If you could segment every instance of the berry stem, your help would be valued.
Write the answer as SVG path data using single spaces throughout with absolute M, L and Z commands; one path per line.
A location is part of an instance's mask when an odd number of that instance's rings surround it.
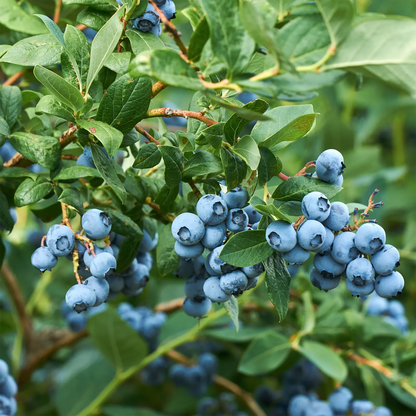
M 82 284 L 82 280 L 79 274 L 78 275 L 79 265 L 79 252 L 77 248 L 75 247 L 72 253 L 73 263 L 73 270 L 78 284 Z
M 281 172 L 278 174 L 278 177 L 284 181 L 288 180 L 288 179 L 291 177 L 284 174 Z
M 153 109 L 148 111 L 145 118 L 164 117 L 169 117 L 167 118 L 176 117 L 182 117 L 186 119 L 191 118 L 197 119 L 203 122 L 208 126 L 219 123 L 215 120 L 211 119 L 204 116 L 204 112 L 198 112 L 182 110 L 175 109 L 169 108 L 159 108 L 157 109 Z
M 60 19 L 60 14 L 62 6 L 62 0 L 56 0 L 55 10 L 54 13 L 54 17 L 53 19 L 54 23 L 58 23 Z
M 305 175 L 307 169 L 313 167 L 315 167 L 315 161 L 309 161 L 311 162 L 307 162 L 305 165 L 295 176 L 301 176 Z
M 152 136 L 145 130 L 138 125 L 135 126 L 136 131 L 137 131 L 147 138 L 150 141 L 157 145 L 161 145 L 161 143 Z
M 190 181 L 188 182 L 190 186 L 191 187 L 193 192 L 198 199 L 202 198 L 202 194 L 193 181 Z

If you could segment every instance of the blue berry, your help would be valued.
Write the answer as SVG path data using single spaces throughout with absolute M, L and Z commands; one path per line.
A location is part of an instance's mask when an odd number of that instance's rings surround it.
M 170 368 L 169 372 L 169 376 L 173 382 L 174 383 L 178 386 L 181 387 L 185 387 L 186 383 L 187 367 L 181 364 L 175 364 Z
M 156 313 L 145 317 L 141 331 L 142 336 L 146 339 L 149 340 L 153 339 L 157 337 L 160 331 L 161 326 L 166 322 L 166 315 L 163 313 Z
M 357 258 L 349 263 L 347 267 L 346 272 L 347 279 L 351 281 L 355 286 L 364 286 L 374 280 L 375 274 L 374 268 L 373 268 L 371 263 L 368 259 L 364 258 Z
M 217 225 L 207 226 L 205 228 L 205 233 L 203 238 L 201 241 L 202 245 L 207 248 L 212 250 L 220 245 L 222 245 L 226 237 L 227 229 L 225 223 L 221 223 Z
M 9 397 L 7 397 L 4 395 L 0 395 L 0 415 L 5 416 L 10 416 L 14 414 L 14 411 L 12 414 L 12 405 Z
M 349 223 L 349 210 L 347 205 L 341 202 L 332 202 L 330 213 L 327 219 L 322 223 L 327 227 L 333 231 L 339 231 Z
M 153 263 L 153 258 L 151 254 L 147 252 L 145 253 L 143 253 L 139 251 L 136 257 L 137 262 L 143 264 L 150 270 L 152 269 Z M 115 257 L 117 258 L 116 254 Z
M 78 284 L 73 286 L 67 291 L 65 300 L 68 306 L 72 309 L 79 313 L 88 309 L 95 305 L 97 299 L 94 290 L 90 289 L 89 287 L 82 284 Z
M 190 259 L 186 260 L 186 259 L 181 258 L 179 263 L 179 267 L 172 273 L 175 275 L 180 278 L 187 279 L 193 276 L 194 272 L 194 265 L 192 260 Z
M 229 209 L 238 208 L 243 208 L 246 204 L 248 199 L 248 195 L 246 190 L 242 187 L 241 186 L 237 186 L 237 187 L 227 192 L 225 192 L 221 191 L 220 194 L 221 198 L 225 201 Z
M 204 298 L 205 296 L 204 289 L 203 289 L 205 281 L 205 279 L 201 278 L 193 277 L 189 279 L 188 279 L 185 284 L 185 296 L 193 300 L 196 298 Z
M 309 251 L 320 253 L 323 253 L 329 251 L 331 251 L 333 242 L 334 242 L 334 235 L 333 231 L 328 228 L 324 226 L 326 232 L 323 245 L 318 248 L 319 249 L 313 249 Z
M 197 213 L 200 219 L 207 225 L 215 225 L 219 224 L 225 220 L 228 213 L 228 209 L 227 205 L 223 199 L 219 196 L 212 194 L 208 194 L 200 198 L 198 202 L 196 207 Z
M 210 253 L 209 258 L 209 265 L 213 272 L 214 270 L 214 274 L 221 274 L 228 273 L 236 269 L 235 268 L 235 267 L 228 264 L 219 258 L 219 256 L 224 246 L 223 245 L 216 248 Z
M 391 316 L 395 317 L 393 318 L 398 318 L 405 315 L 405 309 L 403 305 L 403 304 L 396 300 L 391 300 L 393 301 L 388 302 L 388 310 Z M 379 298 L 384 300 L 386 300 L 383 298 Z
M 247 277 L 249 278 L 253 278 L 258 276 L 264 272 L 264 267 L 263 263 L 259 263 L 252 266 L 243 267 L 242 270 Z
M 259 276 L 255 276 L 257 277 L 249 278 L 248 277 L 248 281 L 247 286 L 245 290 L 250 290 L 256 287 L 258 282 Z
M 332 247 L 331 254 L 334 259 L 339 263 L 346 264 L 357 258 L 360 254 L 359 250 L 355 247 L 355 234 L 351 232 L 343 232 L 335 237 Z
M 212 257 L 212 253 L 213 252 L 209 253 L 205 260 L 205 268 L 209 276 L 219 276 L 223 273 L 220 271 L 215 271 L 218 270 L 222 270 L 219 268 L 215 267 L 216 270 L 213 269 L 210 264 Z M 225 265 L 225 262 L 224 263 Z
M 389 311 L 389 307 L 390 305 L 387 299 L 383 298 L 379 296 L 375 293 L 373 293 L 369 300 L 367 308 L 367 313 L 370 315 L 380 315 L 384 314 Z
M 388 407 L 381 406 L 379 407 L 377 407 L 373 413 L 373 416 L 393 416 L 393 414 L 390 409 L 386 408 Z
M 330 406 L 334 412 L 334 413 L 339 414 L 345 414 L 349 411 L 350 404 L 353 398 L 353 395 L 349 389 L 345 387 L 341 387 L 330 394 L 329 398 L 329 402 Z
M 207 375 L 205 370 L 202 366 L 198 365 L 194 365 L 196 366 L 189 367 L 186 369 L 186 373 L 185 377 L 186 383 L 189 387 L 198 386 L 204 386 L 208 384 Z
M 85 251 L 83 257 L 83 263 L 86 267 L 90 268 L 92 262 L 95 257 L 104 252 L 104 250 L 100 248 L 95 244 L 94 245 L 94 254 L 93 253 L 88 251 L 88 250 Z
M 192 300 L 188 298 L 185 298 L 183 305 L 183 309 L 186 314 L 190 316 L 195 317 L 201 318 L 207 314 L 211 308 L 211 300 L 207 298 L 203 298 L 202 300 Z
M 380 275 L 387 275 L 393 272 L 400 264 L 400 254 L 398 250 L 393 246 L 387 243 L 383 248 L 374 254 L 373 255 L 371 261 L 374 268 L 376 272 Z
M 202 354 L 201 354 L 198 360 L 198 364 L 204 369 L 208 377 L 210 382 L 211 382 L 213 377 L 216 373 L 218 368 L 218 360 L 217 358 L 214 354 L 210 353 L 204 353 Z
M 104 252 L 95 256 L 91 262 L 90 266 L 90 270 L 93 276 L 97 278 L 103 279 L 112 275 L 113 275 L 117 267 L 117 263 L 115 257 L 108 253 Z
M 183 213 L 176 217 L 172 224 L 172 234 L 175 239 L 180 243 L 184 245 L 189 246 L 193 245 L 201 241 L 203 237 L 205 232 L 205 228 L 203 223 L 200 218 L 196 215 L 191 213 Z
M 307 409 L 310 405 L 310 400 L 307 396 L 303 395 L 298 395 L 296 396 L 295 396 L 290 400 L 288 410 L 289 416 L 304 416 Z
M 324 226 L 319 222 L 315 220 L 307 220 L 301 224 L 297 231 L 297 240 L 299 245 L 305 250 L 312 251 L 316 251 L 320 249 L 323 245 L 325 241 L 326 235 L 326 231 Z
M 381 275 L 377 277 L 375 287 L 376 293 L 380 296 L 386 298 L 396 297 L 396 296 L 401 294 L 405 283 L 402 275 L 399 272 L 395 271 L 390 274 L 383 276 Z
M 236 295 L 240 294 L 244 291 L 247 286 L 248 282 L 247 276 L 240 270 L 235 270 L 230 273 L 224 274 L 220 279 L 220 286 L 222 290 L 226 293 L 230 295 Z
M 199 277 L 204 277 L 204 278 L 208 277 L 206 275 L 205 260 L 203 256 L 196 257 L 198 258 L 193 259 L 193 263 L 194 271 L 195 275 Z
M 149 233 L 145 230 L 143 230 L 143 235 L 139 248 L 139 252 L 146 253 L 144 252 L 149 252 L 153 250 L 157 244 L 158 240 L 158 235 L 156 232 L 154 239 L 152 239 Z
M 45 272 L 46 270 L 51 271 L 51 269 L 57 265 L 57 259 L 54 254 L 50 251 L 48 247 L 40 247 L 34 251 L 31 257 L 31 264 L 42 272 Z
M 204 250 L 204 246 L 200 243 L 197 243 L 193 245 L 184 245 L 182 244 L 178 241 L 176 241 L 174 247 L 176 253 L 181 257 L 185 259 L 189 259 L 193 258 L 198 257 L 202 254 Z
M 345 264 L 342 264 L 335 261 L 331 255 L 329 251 L 325 253 L 319 253 L 315 255 L 313 262 L 314 266 L 321 274 L 325 278 L 334 278 L 334 277 L 342 274 L 346 267 Z
M 238 232 L 243 231 L 246 229 L 248 222 L 248 216 L 245 212 L 245 211 L 239 208 L 234 208 L 229 210 L 225 223 L 227 228 L 232 232 Z
M 7 364 L 4 360 L 0 359 L 0 384 L 4 382 L 6 379 L 9 372 L 9 369 Z
M 306 408 L 305 416 L 333 416 L 333 413 L 330 407 L 326 402 L 322 401 L 311 401 L 310 406 Z
M 159 24 L 160 20 L 159 16 L 152 5 L 149 3 L 144 14 L 141 16 L 133 20 L 133 27 L 143 32 L 147 32 L 151 31 L 153 27 Z
M 160 36 L 162 32 L 162 29 L 160 21 L 159 23 L 154 26 L 151 30 L 150 32 L 159 37 L 160 37 Z
M 166 0 L 163 5 L 160 6 L 160 8 L 168 19 L 169 20 L 173 19 L 176 17 L 175 14 L 176 10 L 175 3 L 171 0 Z
M 296 246 L 297 238 L 296 232 L 293 227 L 290 223 L 283 221 L 279 220 L 273 222 L 267 227 L 266 232 L 266 239 L 269 245 L 275 250 L 279 252 L 287 252 L 291 250 Z
M 0 395 L 10 398 L 16 395 L 18 390 L 17 384 L 13 377 L 11 375 L 7 375 L 6 380 L 2 383 L 0 385 Z
M 231 296 L 223 291 L 220 285 L 220 278 L 216 276 L 213 276 L 205 280 L 203 287 L 204 293 L 207 298 L 208 298 L 213 302 L 221 303 L 225 302 L 229 300 Z
M 374 409 L 375 408 L 373 403 L 369 401 L 363 400 L 353 400 L 351 404 L 351 411 L 354 416 L 367 415 L 365 414 L 371 413 Z
M 293 265 L 298 264 L 298 265 L 302 264 L 308 260 L 310 256 L 310 252 L 306 250 L 304 250 L 301 246 L 297 244 L 293 249 L 289 251 L 282 254 L 282 258 L 287 261 L 290 265 Z
M 66 319 L 68 324 L 68 327 L 74 332 L 78 332 L 82 330 L 86 327 L 86 318 L 84 314 L 79 314 L 71 309 L 71 312 L 67 315 Z
M 261 220 L 262 216 L 262 215 L 255 210 L 251 205 L 246 206 L 244 209 L 249 218 L 249 223 L 252 224 L 252 225 L 257 223 Z
M 82 217 L 82 227 L 85 231 L 88 237 L 94 240 L 101 239 L 105 238 L 111 231 L 111 219 L 108 214 L 100 210 L 96 209 L 91 209 L 85 213 Z
M 386 240 L 386 234 L 383 228 L 377 224 L 373 223 L 366 223 L 361 225 L 356 233 L 355 242 L 356 247 L 363 253 L 372 255 L 374 254 L 383 248 Z
M 91 164 L 91 162 L 85 154 L 81 154 L 78 158 L 76 164 L 92 168 L 96 168 L 95 164 L 92 162 Z
M 150 386 L 154 386 L 162 384 L 165 379 L 165 370 L 167 365 L 165 357 L 158 357 L 153 361 L 145 367 L 142 370 L 140 374 L 141 381 L 145 384 Z
M 149 269 L 145 265 L 135 262 L 133 271 L 124 277 L 125 288 L 131 291 L 137 291 L 145 287 L 149 279 Z
M 105 302 L 109 293 L 110 288 L 108 282 L 104 279 L 100 279 L 93 276 L 91 276 L 85 280 L 83 284 L 94 291 L 96 296 L 96 300 L 93 306 L 98 306 Z
M 315 268 L 313 268 L 310 273 L 310 280 L 313 286 L 317 288 L 326 292 L 329 290 L 332 290 L 336 288 L 339 284 L 341 279 L 340 275 L 336 276 L 333 278 L 327 278 L 323 277 L 321 273 Z
M 218 407 L 218 402 L 215 398 L 205 397 L 198 401 L 197 410 L 198 416 L 208 416 L 214 414 Z
M 312 220 L 316 220 L 322 222 L 327 219 L 330 214 L 331 205 L 328 198 L 323 194 L 319 192 L 311 192 L 305 196 L 302 200 L 301 206 L 303 214 L 307 219 Z
M 315 167 L 318 178 L 323 181 L 328 183 L 332 183 L 336 182 L 339 176 L 342 175 L 345 166 L 342 154 L 338 151 L 334 149 L 328 149 L 320 154 L 316 162 L 316 166 Z
M 70 228 L 64 225 L 53 225 L 48 231 L 46 238 L 46 242 L 47 246 L 54 256 L 59 257 L 63 257 L 71 253 L 74 248 L 75 242 L 75 238 L 74 234 Z
M 374 280 L 371 281 L 367 284 L 363 286 L 357 286 L 352 283 L 350 279 L 346 279 L 346 286 L 347 290 L 351 292 L 352 296 L 360 297 L 364 297 L 369 295 L 374 292 L 375 287 L 375 283 Z

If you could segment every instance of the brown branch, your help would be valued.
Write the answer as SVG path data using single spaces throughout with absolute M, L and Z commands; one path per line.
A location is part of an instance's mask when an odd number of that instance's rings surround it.
M 279 178 L 285 181 L 289 179 L 291 177 L 289 176 L 288 176 L 282 173 L 279 173 L 278 176 Z
M 186 119 L 191 118 L 197 119 L 203 122 L 208 126 L 210 126 L 219 123 L 212 119 L 205 117 L 203 112 L 197 112 L 182 110 L 178 110 L 170 108 L 160 108 L 158 109 L 149 110 L 144 118 L 163 117 L 182 117 Z
M 31 344 L 33 334 L 31 321 L 29 316 L 26 312 L 25 301 L 23 297 L 17 281 L 13 273 L 6 263 L 3 263 L 1 270 L 4 280 L 9 292 L 12 299 L 14 305 L 19 316 L 19 319 L 22 325 L 24 338 L 26 346 Z
M 135 126 L 136 131 L 137 131 L 147 138 L 150 141 L 156 144 L 157 145 L 161 145 L 161 143 L 152 136 L 145 130 L 138 125 Z
M 385 367 L 379 362 L 375 360 L 372 360 L 359 356 L 356 355 L 351 352 L 350 351 L 347 355 L 350 359 L 360 364 L 365 365 L 374 369 L 382 374 L 388 378 L 392 378 L 393 372 L 389 369 Z
M 77 161 L 79 157 L 75 155 L 67 154 L 62 154 L 60 159 L 71 160 Z
M 11 166 L 26 167 L 36 163 L 31 161 L 19 153 L 16 153 L 9 161 L 4 163 L 2 166 L 6 168 Z M 62 149 L 69 144 L 77 137 L 74 135 L 78 128 L 75 126 L 71 127 L 67 130 L 59 137 L 59 141 Z
M 163 90 L 167 87 L 168 87 L 168 85 L 163 83 L 164 82 L 158 81 L 152 86 L 152 98 L 153 98 L 157 95 Z
M 154 309 L 157 312 L 172 312 L 183 309 L 182 308 L 182 306 L 185 298 L 184 297 L 182 298 L 174 299 L 170 301 L 161 303 L 157 305 Z
M 240 397 L 251 411 L 253 415 L 258 416 L 267 416 L 258 404 L 253 398 L 252 395 L 231 381 L 225 378 L 218 375 L 215 375 L 213 379 L 214 383 L 220 387 L 232 393 L 236 396 Z M 165 354 L 170 358 L 185 365 L 194 365 L 193 361 L 189 359 L 185 356 L 176 351 L 172 350 Z
M 76 24 L 76 28 L 80 30 L 81 31 L 83 31 L 88 28 L 88 27 L 82 24 L 78 24 L 77 26 Z
M 56 0 L 56 4 L 55 9 L 53 21 L 56 23 L 58 23 L 60 18 L 60 14 L 62 6 L 62 0 Z
M 191 188 L 195 195 L 198 199 L 202 198 L 202 194 L 193 181 L 190 181 L 188 182 Z
M 2 85 L 3 87 L 10 86 L 14 84 L 24 75 L 25 71 L 25 69 L 14 74 L 7 79 Z

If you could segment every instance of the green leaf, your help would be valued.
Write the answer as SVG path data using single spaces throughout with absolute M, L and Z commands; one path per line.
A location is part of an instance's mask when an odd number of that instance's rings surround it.
M 60 196 L 59 195 L 58 201 L 69 205 L 76 209 L 80 215 L 83 215 L 84 211 L 83 205 L 80 192 L 76 189 L 72 188 L 68 188 L 64 189 Z
M 141 241 L 141 238 L 134 236 L 129 236 L 124 238 L 121 244 L 119 254 L 117 260 L 117 268 L 116 273 L 120 273 L 127 269 L 130 266 L 137 255 Z
M 162 229 L 159 236 L 159 242 L 156 249 L 156 253 L 157 265 L 160 275 L 164 276 L 172 272 L 178 268 L 180 259 L 174 250 L 174 246 L 176 241 L 172 235 L 171 224 L 166 224 Z
M 291 350 L 291 344 L 287 338 L 280 334 L 273 332 L 268 332 L 258 336 L 253 340 L 245 351 L 239 363 L 238 368 L 239 372 L 249 375 L 257 375 L 266 374 L 278 368 L 287 358 Z
M 112 53 L 107 60 L 104 65 L 106 67 L 110 69 L 118 74 L 122 74 L 122 75 L 127 73 L 129 64 L 132 56 L 131 52 L 121 52 L 119 53 Z
M 0 3 L 0 23 L 9 29 L 15 31 L 33 35 L 44 33 L 46 32 L 46 29 L 42 23 L 36 18 L 32 15 L 28 13 L 14 0 L 2 0 Z
M 260 214 L 269 216 L 274 220 L 280 219 L 290 223 L 292 222 L 290 218 L 280 211 L 279 208 L 272 204 L 268 205 L 256 205 L 252 207 L 260 213 Z
M 236 332 L 239 332 L 239 308 L 238 301 L 236 297 L 232 296 L 229 300 L 224 303 L 224 306 L 228 313 L 234 325 Z
M 74 114 L 72 109 L 65 104 L 60 101 L 52 95 L 46 95 L 41 98 L 37 104 L 35 110 L 35 114 L 46 114 L 62 118 L 71 122 L 75 122 Z
M 121 36 L 123 28 L 123 24 L 120 19 L 124 12 L 125 8 L 124 6 L 119 8 L 115 14 L 111 18 L 96 35 L 92 43 L 91 49 L 90 66 L 88 73 L 86 87 L 86 93 L 88 93 L 92 83 L 108 58 L 111 54 L 116 46 Z
M 179 184 L 173 187 L 168 187 L 167 185 L 163 185 L 156 197 L 154 202 L 159 205 L 167 208 L 172 206 L 175 202 L 176 197 L 178 196 L 179 190 Z
M 59 163 L 61 155 L 61 147 L 58 139 L 52 137 L 35 135 L 21 132 L 19 132 L 12 134 L 10 141 L 13 147 L 24 156 L 30 160 L 48 169 L 54 169 Z
M 227 142 L 233 145 L 237 139 L 242 130 L 251 122 L 235 113 L 228 119 L 224 126 L 224 132 Z M 268 103 L 260 99 L 257 99 L 252 102 L 249 102 L 241 108 L 245 109 L 262 114 L 266 111 L 268 107 Z
M 112 230 L 118 234 L 129 237 L 133 237 L 141 239 L 143 235 L 141 228 L 129 217 L 114 209 L 100 208 L 107 212 L 112 222 Z
M 119 130 L 124 134 L 128 133 L 133 129 L 136 124 L 142 120 L 148 110 L 152 94 L 152 82 L 147 78 L 132 79 L 129 75 L 124 75 L 111 85 L 106 92 L 100 104 L 97 115 L 97 119 L 111 125 Z
M 150 32 L 143 32 L 136 30 L 127 30 L 125 35 L 129 38 L 134 55 L 138 55 L 145 51 L 156 49 L 165 49 L 166 47 L 162 40 L 157 36 Z
M 210 126 L 200 131 L 201 138 L 197 138 L 196 143 L 199 144 L 209 144 L 216 149 L 219 149 L 221 145 L 224 138 L 224 123 L 220 122 L 222 123 L 217 123 Z
M 180 183 L 182 179 L 182 175 L 184 158 L 182 152 L 178 148 L 170 146 L 159 146 L 159 149 L 162 155 L 165 165 L 165 181 L 167 186 L 171 188 L 176 186 Z
M 15 223 L 10 213 L 8 204 L 7 199 L 3 192 L 0 191 L 0 229 L 3 230 L 12 231 L 13 228 Z M 9 167 L 7 170 L 10 169 Z M 3 243 L 0 244 L 3 245 Z
M 382 383 L 391 395 L 400 402 L 406 406 L 412 408 L 410 409 L 416 410 L 416 398 L 411 394 L 403 389 L 398 382 L 391 381 L 387 377 L 380 373 L 377 373 L 378 376 Z
M 381 384 L 376 375 L 373 369 L 362 364 L 359 368 L 361 376 L 361 379 L 364 385 L 365 389 L 366 398 L 376 405 L 374 406 L 380 406 L 384 405 L 384 391 Z
M 316 179 L 303 176 L 299 176 L 295 177 L 291 177 L 279 185 L 273 193 L 272 198 L 282 201 L 302 201 L 304 196 L 311 192 L 321 192 L 330 199 L 342 190 L 341 186 L 326 183 Z
M 304 308 L 303 313 L 301 317 L 302 321 L 302 327 L 301 332 L 303 336 L 310 334 L 313 332 L 315 325 L 315 313 L 312 301 L 311 293 L 308 291 L 304 292 L 301 294 L 302 299 Z
M 101 176 L 97 169 L 81 165 L 75 165 L 61 170 L 58 175 L 54 177 L 54 181 L 61 181 L 72 180 L 82 178 L 94 177 L 101 178 Z
M 233 149 L 233 152 L 241 157 L 247 164 L 252 170 L 256 170 L 259 165 L 260 161 L 260 154 L 259 149 L 257 144 L 251 136 L 247 135 L 239 140 L 235 145 Z
M 211 34 L 211 46 L 215 56 L 227 65 L 231 76 L 242 72 L 249 62 L 255 47 L 255 42 L 248 34 L 241 23 L 238 4 L 236 1 L 219 2 L 216 0 L 200 0 L 205 11 Z
M 0 115 L 8 124 L 11 129 L 18 119 L 22 109 L 22 96 L 21 92 L 19 88 L 15 86 L 7 86 L 0 89 Z
M 268 148 L 264 147 L 259 147 L 260 156 L 261 156 L 258 168 L 259 185 L 264 186 L 268 181 L 274 177 L 278 166 L 277 158 L 275 156 Z
M 111 17 L 111 14 L 105 11 L 98 10 L 91 7 L 81 10 L 76 19 L 78 24 L 82 24 L 97 31 L 99 31 L 104 25 Z
M 91 120 L 78 120 L 78 125 L 82 128 L 86 130 L 97 138 L 108 152 L 109 157 L 113 156 L 119 148 L 122 142 L 123 138 L 123 134 L 118 130 L 108 124 L 99 121 Z
M 266 240 L 264 230 L 249 230 L 247 231 L 243 231 L 233 235 L 226 243 L 220 254 L 220 259 L 231 265 L 239 267 L 247 267 L 261 262 L 269 257 L 274 251 L 269 245 Z
M 355 15 L 355 6 L 352 0 L 316 0 L 316 4 L 321 13 L 327 27 L 331 40 L 332 46 L 336 48 L 339 44 L 348 34 L 351 28 L 351 25 Z
M 91 149 L 94 163 L 103 178 L 107 183 L 114 191 L 123 204 L 127 196 L 127 194 L 123 185 L 118 177 L 115 169 L 112 163 L 102 151 L 100 146 L 96 144 L 92 144 Z
M 151 409 L 134 407 L 120 406 L 104 406 L 103 411 L 105 416 L 164 416 L 163 414 L 155 411 Z
M 291 276 L 286 267 L 285 261 L 282 258 L 281 253 L 275 251 L 269 258 L 265 260 L 264 264 L 266 272 L 266 277 L 265 281 L 269 298 L 275 307 L 279 317 L 280 323 L 286 317 L 289 306 Z
M 234 328 L 226 327 L 204 330 L 203 334 L 216 339 L 233 342 L 234 343 L 242 343 L 250 341 L 257 336 L 271 330 L 268 328 L 242 326 L 237 333 Z
M 63 49 L 62 45 L 50 34 L 44 34 L 23 39 L 13 45 L 6 54 L 2 56 L 1 61 L 29 67 L 31 66 L 42 65 L 47 66 L 60 64 L 60 59 Z
M 298 349 L 299 352 L 318 367 L 323 373 L 343 384 L 348 374 L 348 369 L 345 363 L 338 354 L 333 351 L 330 347 L 313 341 L 304 341 Z
M 247 169 L 247 165 L 245 163 L 241 158 L 223 147 L 221 147 L 220 154 L 225 174 L 228 190 L 232 189 L 239 185 L 245 177 Z
M 200 20 L 193 33 L 190 39 L 189 44 L 187 58 L 191 61 L 197 62 L 200 59 L 202 51 L 210 36 L 210 32 L 208 22 L 204 15 Z
M 0 172 L 0 178 L 23 178 L 28 177 L 33 179 L 35 181 L 38 175 L 29 170 L 29 169 L 17 167 L 7 167 L 9 168 L 2 169 Z
M 33 15 L 36 16 L 42 20 L 48 29 L 49 31 L 60 44 L 64 47 L 65 47 L 65 43 L 63 34 L 61 30 L 53 20 L 52 20 L 48 17 L 44 15 L 38 14 Z
M 63 0 L 63 5 L 81 5 L 90 6 L 98 10 L 113 12 L 118 7 L 116 1 L 114 0 Z
M 27 177 L 18 187 L 14 196 L 14 201 L 16 206 L 20 207 L 28 205 L 39 201 L 48 195 L 49 195 L 53 188 L 52 184 L 44 178 L 39 178 L 35 181 Z
M 3 145 L 5 140 L 5 139 L 9 138 L 10 134 L 10 128 L 6 120 L 1 116 L 0 117 L 0 145 Z
M 157 145 L 153 143 L 148 144 L 141 147 L 135 160 L 133 164 L 134 168 L 144 169 L 151 168 L 155 166 L 160 163 L 162 157 Z
M 34 70 L 34 75 L 44 86 L 48 88 L 51 93 L 60 101 L 72 108 L 77 112 L 81 110 L 84 104 L 83 96 L 75 87 L 53 72 L 41 66 L 37 65 Z
M 200 151 L 192 155 L 185 164 L 183 175 L 184 178 L 191 178 L 195 176 L 202 176 L 210 174 L 221 173 L 223 168 L 222 167 L 222 163 L 220 158 L 207 151 Z

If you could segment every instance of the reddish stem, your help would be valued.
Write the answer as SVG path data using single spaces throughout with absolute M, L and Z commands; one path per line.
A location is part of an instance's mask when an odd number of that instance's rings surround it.
M 290 177 L 291 176 L 286 176 L 285 174 L 281 173 L 280 174 L 279 172 L 278 177 L 284 181 L 288 180 Z

